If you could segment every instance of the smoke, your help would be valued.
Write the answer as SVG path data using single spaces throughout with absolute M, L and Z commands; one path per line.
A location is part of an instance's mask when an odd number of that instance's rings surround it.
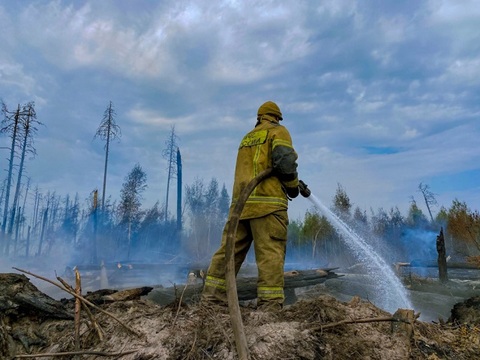
M 422 229 L 408 229 L 408 228 L 403 231 L 401 238 L 401 241 L 405 256 L 406 256 L 406 261 L 410 262 L 414 260 L 435 260 L 437 256 L 436 245 L 436 240 L 437 234 L 430 230 Z
M 13 266 L 10 260 L 6 258 L 2 257 L 0 257 L 0 272 L 3 273 L 11 273 L 12 271 L 12 266 Z

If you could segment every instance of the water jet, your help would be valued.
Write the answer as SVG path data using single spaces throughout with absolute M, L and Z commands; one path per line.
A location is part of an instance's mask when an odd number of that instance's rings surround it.
M 332 226 L 336 229 L 345 245 L 350 249 L 355 257 L 364 264 L 367 269 L 369 275 L 373 278 L 375 286 L 375 299 L 369 299 L 377 306 L 385 310 L 394 313 L 398 308 L 409 309 L 413 309 L 412 305 L 407 292 L 400 280 L 396 275 L 393 270 L 386 262 L 366 241 L 341 219 L 329 209 L 312 193 L 308 198 L 313 204 L 330 222 Z

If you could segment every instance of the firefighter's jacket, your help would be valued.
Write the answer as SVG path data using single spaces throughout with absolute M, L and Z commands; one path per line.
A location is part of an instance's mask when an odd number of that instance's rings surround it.
M 297 155 L 292 145 L 291 137 L 287 129 L 278 122 L 273 116 L 263 115 L 257 123 L 254 129 L 246 135 L 240 143 L 237 158 L 232 199 L 232 210 L 241 192 L 250 181 L 261 172 L 269 168 L 273 169 L 272 176 L 265 179 L 255 188 L 246 203 L 241 215 L 240 220 L 261 217 L 279 210 L 288 210 L 288 199 L 296 197 L 298 193 Z

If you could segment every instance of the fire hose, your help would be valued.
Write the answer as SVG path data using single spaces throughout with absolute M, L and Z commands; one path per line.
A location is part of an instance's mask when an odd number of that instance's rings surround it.
M 260 173 L 248 183 L 246 187 L 241 192 L 232 212 L 229 217 L 227 225 L 226 246 L 226 251 L 225 255 L 226 261 L 226 274 L 227 296 L 229 312 L 233 330 L 238 356 L 240 360 L 246 360 L 250 359 L 250 355 L 244 330 L 238 299 L 236 280 L 234 254 L 234 244 L 240 217 L 246 202 L 248 198 L 257 185 L 272 174 L 272 169 L 268 168 Z M 299 185 L 300 194 L 305 197 L 309 197 L 311 193 L 306 184 L 300 180 Z

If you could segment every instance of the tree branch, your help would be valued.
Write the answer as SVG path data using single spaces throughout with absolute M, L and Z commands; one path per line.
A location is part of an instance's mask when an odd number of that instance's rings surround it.
M 53 285 L 58 287 L 76 298 L 81 300 L 85 303 L 99 311 L 111 317 L 126 329 L 132 333 L 139 337 L 143 337 L 145 335 L 138 332 L 125 324 L 114 315 L 99 307 L 83 297 L 55 282 L 47 278 L 31 273 L 31 272 L 14 267 L 11 267 L 14 269 L 32 276 L 45 281 Z
M 85 355 L 89 355 L 109 357 L 119 357 L 137 352 L 139 350 L 128 350 L 130 351 L 122 352 L 112 353 L 93 351 L 81 351 L 69 352 L 49 353 L 31 354 L 17 355 L 12 358 L 30 358 L 45 357 L 66 356 Z
M 351 324 L 363 323 L 382 322 L 401 322 L 411 324 L 411 322 L 406 320 L 390 317 L 379 317 L 377 318 L 370 318 L 351 320 L 342 320 L 338 322 L 331 323 L 323 325 L 313 326 L 315 327 L 308 328 L 308 330 L 315 331 L 321 330 L 319 331 L 321 331 L 337 327 L 342 325 Z

